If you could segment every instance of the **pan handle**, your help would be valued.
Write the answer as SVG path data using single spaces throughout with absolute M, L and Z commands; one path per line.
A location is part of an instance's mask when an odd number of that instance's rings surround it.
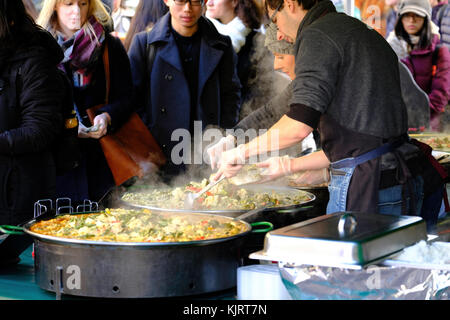
M 252 233 L 266 233 L 272 230 L 273 230 L 273 224 L 269 222 L 262 221 L 260 222 L 256 222 L 249 224 L 252 226 Z M 266 226 L 266 228 L 264 229 L 253 229 L 254 227 L 258 227 L 259 226 Z
M 0 225 L 0 232 L 10 235 L 24 235 L 23 228 L 21 227 L 9 225 Z

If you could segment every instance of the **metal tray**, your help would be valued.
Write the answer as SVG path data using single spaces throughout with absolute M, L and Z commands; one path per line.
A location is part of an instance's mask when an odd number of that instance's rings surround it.
M 341 212 L 319 217 L 272 231 L 266 234 L 264 249 L 250 255 L 251 259 L 278 261 L 300 265 L 304 264 L 358 269 L 368 265 L 384 260 L 404 248 L 427 238 L 425 221 L 421 217 L 402 216 L 349 212 Z

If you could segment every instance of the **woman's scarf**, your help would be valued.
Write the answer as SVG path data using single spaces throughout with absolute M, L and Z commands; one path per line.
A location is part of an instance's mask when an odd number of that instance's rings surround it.
M 57 40 L 64 52 L 64 57 L 62 64 L 69 62 L 72 69 L 74 71 L 89 69 L 97 60 L 100 54 L 102 44 L 105 38 L 105 32 L 103 27 L 94 16 L 91 16 L 87 22 L 91 24 L 94 34 L 87 34 L 84 28 L 77 31 L 70 39 L 64 40 L 61 34 L 58 34 Z
M 394 51 L 397 55 L 400 60 L 401 60 L 408 57 L 411 50 L 410 46 L 409 46 L 408 42 L 401 37 L 398 37 L 395 33 L 395 31 L 392 31 L 389 35 L 387 39 L 387 41 L 391 46 Z M 410 36 L 410 39 L 413 44 L 417 44 L 419 40 L 419 36 Z
M 240 18 L 236 16 L 234 19 L 227 24 L 224 24 L 217 20 L 208 16 L 208 13 L 205 14 L 208 18 L 214 25 L 219 33 L 230 37 L 232 42 L 232 46 L 237 54 L 245 44 L 247 35 L 252 31 L 250 28 L 246 27 Z

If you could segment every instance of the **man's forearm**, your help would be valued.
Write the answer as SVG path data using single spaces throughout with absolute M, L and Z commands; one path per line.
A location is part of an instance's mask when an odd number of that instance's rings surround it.
M 291 162 L 291 172 L 295 172 L 311 170 L 315 170 L 329 167 L 330 163 L 329 159 L 326 156 L 323 150 L 320 150 L 304 156 L 292 159 Z
M 292 119 L 284 115 L 281 119 L 270 128 L 267 132 L 251 141 L 245 145 L 245 157 L 247 158 L 261 154 L 266 154 L 269 152 L 284 149 L 292 146 L 300 142 L 312 132 L 314 129 L 301 122 Z

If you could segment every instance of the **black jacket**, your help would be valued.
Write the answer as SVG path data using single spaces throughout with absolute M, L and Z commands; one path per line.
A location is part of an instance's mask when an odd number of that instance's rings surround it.
M 53 144 L 62 127 L 61 104 L 63 97 L 63 90 L 61 76 L 57 69 L 57 65 L 64 55 L 56 42 L 47 32 L 39 31 L 20 40 L 17 45 L 2 61 L 0 68 L 0 121 L 0 224 L 17 224 L 33 218 L 33 206 L 35 201 L 52 197 L 55 187 L 55 165 L 52 153 Z

